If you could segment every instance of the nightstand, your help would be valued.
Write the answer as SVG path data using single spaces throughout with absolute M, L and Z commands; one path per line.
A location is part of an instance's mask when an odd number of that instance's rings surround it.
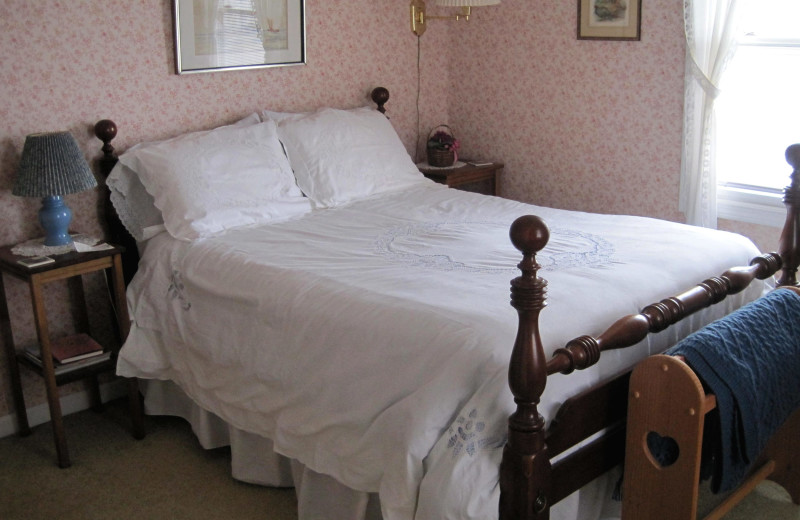
M 101 406 L 97 376 L 100 372 L 113 372 L 116 364 L 116 350 L 111 351 L 111 355 L 106 355 L 56 366 L 51 355 L 51 342 L 43 293 L 43 285 L 60 280 L 67 280 L 72 301 L 80 304 L 75 315 L 76 327 L 79 332 L 89 332 L 89 323 L 81 275 L 105 270 L 111 304 L 115 312 L 115 329 L 118 333 L 121 345 L 129 332 L 129 325 L 121 258 L 122 249 L 117 247 L 104 250 L 79 253 L 71 252 L 52 256 L 55 262 L 30 268 L 17 263 L 24 258 L 13 254 L 10 246 L 0 248 L 0 322 L 10 373 L 11 384 L 20 435 L 24 436 L 30 433 L 19 370 L 20 364 L 27 366 L 42 377 L 45 383 L 59 467 L 65 468 L 71 466 L 63 424 L 58 386 L 77 380 L 87 378 L 91 379 L 91 395 L 93 408 L 97 409 Z M 15 348 L 7 300 L 2 273 L 26 282 L 29 286 L 41 359 L 33 359 Z M 133 434 L 136 439 L 144 437 L 143 412 L 136 379 L 127 380 Z
M 463 166 L 456 168 L 419 167 L 419 169 L 426 177 L 435 181 L 457 189 L 490 195 L 500 196 L 500 176 L 504 167 L 503 163 L 490 163 L 477 166 L 468 163 Z

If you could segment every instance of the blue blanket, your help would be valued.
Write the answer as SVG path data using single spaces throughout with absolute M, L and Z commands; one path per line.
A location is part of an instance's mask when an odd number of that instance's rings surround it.
M 718 429 L 719 442 L 715 442 L 711 472 L 713 492 L 724 492 L 735 488 L 746 474 L 751 465 L 763 450 L 770 437 L 800 405 L 800 295 L 790 290 L 778 289 L 694 333 L 669 350 L 666 354 L 683 356 L 709 391 L 716 395 L 718 408 L 710 419 L 718 423 L 707 430 L 707 435 Z

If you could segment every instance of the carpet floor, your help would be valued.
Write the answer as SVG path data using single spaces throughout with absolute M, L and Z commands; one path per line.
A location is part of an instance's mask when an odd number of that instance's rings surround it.
M 72 465 L 69 469 L 59 469 L 56 464 L 52 432 L 49 423 L 34 427 L 31 436 L 22 438 L 15 435 L 0 439 L 0 520 L 41 520 L 55 518 L 63 520 L 88 520 L 169 519 L 296 520 L 296 501 L 293 489 L 275 489 L 238 482 L 230 476 L 229 453 L 228 449 L 205 450 L 201 448 L 187 423 L 181 419 L 168 417 L 146 417 L 147 436 L 138 442 L 130 435 L 124 400 L 106 404 L 104 412 L 83 411 L 64 418 Z M 725 520 L 800 520 L 800 506 L 793 505 L 784 489 L 770 482 L 765 482 L 732 512 L 725 516 Z

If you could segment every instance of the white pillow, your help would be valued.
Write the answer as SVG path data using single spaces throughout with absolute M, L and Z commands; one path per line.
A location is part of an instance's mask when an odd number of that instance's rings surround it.
M 112 170 L 106 181 L 110 194 L 110 199 L 117 213 L 120 220 L 129 233 L 138 241 L 144 241 L 165 230 L 164 221 L 160 210 L 155 206 L 153 197 L 146 191 L 135 171 L 118 162 Z M 255 112 L 231 125 L 238 127 L 250 126 L 261 122 L 259 114 Z M 160 143 L 165 141 L 158 141 L 147 143 L 141 143 L 139 147 L 147 146 Z
M 384 192 L 398 190 L 429 182 L 417 169 L 388 119 L 376 110 L 365 107 L 351 110 L 321 109 L 313 113 L 284 118 L 278 124 L 278 134 L 286 149 L 299 186 L 318 208 L 333 207 Z
M 188 134 L 160 143 L 133 147 L 120 157 L 120 162 L 137 173 L 147 192 L 153 195 L 155 206 L 161 211 L 167 231 L 177 239 L 192 240 L 209 236 L 228 229 L 287 219 L 310 211 L 310 204 L 296 185 L 287 159 L 278 140 L 275 123 L 271 121 L 249 126 L 227 126 L 204 132 Z

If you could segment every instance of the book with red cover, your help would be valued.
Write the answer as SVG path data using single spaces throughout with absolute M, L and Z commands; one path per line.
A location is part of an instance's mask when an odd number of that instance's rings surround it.
M 59 363 L 64 364 L 99 355 L 103 353 L 103 347 L 87 334 L 81 333 L 60 338 L 51 342 L 51 352 L 54 359 Z

